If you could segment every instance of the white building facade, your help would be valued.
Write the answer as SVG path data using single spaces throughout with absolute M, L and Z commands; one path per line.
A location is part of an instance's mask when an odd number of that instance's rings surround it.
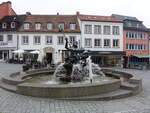
M 3 17 L 0 21 L 0 60 L 4 61 L 5 60 L 11 59 L 12 57 L 13 52 L 12 54 L 12 52 L 17 49 L 18 49 L 18 35 L 17 31 L 19 27 L 24 20 L 25 19 L 25 15 L 14 15 L 10 16 L 7 16 Z
M 19 38 L 18 48 L 29 52 L 32 51 L 37 50 L 41 51 L 42 50 L 44 51 L 44 55 L 50 63 L 52 63 L 56 64 L 62 62 L 63 62 L 65 56 L 63 52 L 61 51 L 65 50 L 65 42 L 66 44 L 65 38 L 68 38 L 68 40 L 71 44 L 72 43 L 76 41 L 79 41 L 80 39 L 81 34 L 79 26 L 76 15 L 28 15 L 20 28 L 17 33 Z M 61 32 L 60 30 L 60 26 L 62 30 Z
M 20 33 L 18 34 L 19 38 L 19 49 L 22 49 L 29 52 L 32 51 L 39 50 L 39 52 L 42 48 L 45 52 L 45 56 L 47 54 L 49 54 L 49 57 L 51 57 L 51 63 L 57 64 L 58 63 L 63 61 L 62 52 L 62 50 L 66 50 L 65 47 L 65 38 L 68 38 L 68 39 L 71 43 L 72 40 L 79 40 L 80 38 L 80 33 L 65 33 L 65 37 L 64 36 L 62 33 Z
M 12 52 L 17 49 L 17 34 L 12 32 L 1 32 L 0 35 L 0 60 L 3 61 L 8 59 L 12 57 Z
M 81 41 L 82 47 L 92 52 L 93 60 L 96 63 L 103 66 L 112 65 L 120 65 L 121 67 L 122 62 L 122 58 L 124 54 L 123 49 L 123 25 L 122 21 L 115 19 L 109 16 L 100 16 L 82 15 L 78 13 L 77 14 L 80 26 L 81 32 Z

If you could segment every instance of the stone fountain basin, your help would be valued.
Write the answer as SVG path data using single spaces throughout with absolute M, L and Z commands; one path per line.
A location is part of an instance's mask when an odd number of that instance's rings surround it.
M 113 80 L 102 82 L 104 83 L 98 83 L 76 84 L 68 84 L 60 85 L 54 84 L 56 85 L 50 84 L 46 84 L 28 83 L 23 83 L 18 85 L 17 88 L 17 92 L 24 95 L 39 97 L 59 98 L 65 98 L 76 97 L 89 96 L 98 95 L 104 93 L 110 92 L 116 90 L 120 87 L 121 83 L 120 80 L 115 79 L 111 79 Z
M 51 84 L 31 83 L 25 81 L 31 78 L 40 76 L 52 74 L 54 73 L 54 69 L 38 69 L 34 70 L 30 70 L 24 73 L 21 72 L 13 73 L 10 75 L 6 76 L 2 78 L 0 83 L 0 87 L 9 91 L 15 92 L 16 93 L 25 95 L 30 96 L 41 97 L 45 97 L 57 99 L 61 99 L 78 98 L 76 99 L 87 98 L 84 100 L 89 100 L 89 97 L 91 97 L 91 99 L 95 98 L 96 100 L 99 99 L 105 99 L 106 97 L 110 99 L 115 98 L 120 98 L 125 97 L 130 95 L 134 95 L 142 91 L 142 80 L 140 79 L 138 79 L 134 76 L 128 73 L 116 71 L 108 69 L 102 69 L 106 76 L 115 78 L 108 81 L 98 82 L 92 83 L 77 84 Z M 104 95 L 106 96 L 103 97 L 103 95 Z M 98 95 L 99 95 L 98 98 L 97 95 Z M 102 97 L 99 97 L 101 95 Z M 122 91 L 123 88 L 123 93 Z

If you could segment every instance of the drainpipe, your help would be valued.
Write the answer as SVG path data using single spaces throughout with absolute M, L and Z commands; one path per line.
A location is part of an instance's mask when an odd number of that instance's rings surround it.
M 17 35 L 17 51 L 19 48 L 19 35 Z

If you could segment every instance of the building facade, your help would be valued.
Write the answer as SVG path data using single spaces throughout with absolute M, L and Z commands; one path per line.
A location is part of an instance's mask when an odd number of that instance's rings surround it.
M 124 67 L 133 67 L 134 65 L 138 65 L 144 63 L 145 66 L 145 63 L 148 63 L 148 58 L 149 54 L 148 50 L 149 46 L 148 41 L 148 29 L 143 25 L 142 21 L 140 21 L 135 17 L 126 16 L 113 14 L 112 16 L 116 18 L 121 19 L 124 23 L 124 29 L 123 36 L 124 44 L 123 42 L 124 48 L 125 53 L 126 51 L 126 56 L 124 58 Z
M 3 17 L 0 21 L 0 60 L 7 60 L 12 58 L 12 52 L 17 49 L 18 49 L 18 38 L 17 31 L 18 29 L 21 25 L 25 18 L 25 15 L 16 15 L 12 16 L 7 16 Z
M 121 66 L 122 62 L 122 58 L 124 54 L 123 49 L 123 23 L 121 20 L 113 18 L 114 17 L 108 16 L 103 16 L 85 15 L 79 14 L 79 12 L 77 12 L 77 14 L 80 26 L 81 32 L 81 41 L 82 47 L 86 49 L 87 50 L 91 51 L 92 55 L 92 61 L 102 66 Z
M 39 50 L 43 49 L 45 54 L 46 59 L 50 62 L 48 63 L 55 63 L 62 62 L 64 58 L 65 57 L 63 52 L 61 51 L 65 50 L 65 38 L 68 38 L 69 42 L 72 43 L 75 41 L 79 41 L 80 39 L 80 30 L 76 15 L 58 15 L 60 14 L 54 15 L 32 15 L 28 14 L 22 25 L 19 29 L 17 33 L 19 38 L 18 48 L 27 51 L 31 52 L 29 51 Z M 60 27 L 61 29 L 63 31 L 60 31 Z

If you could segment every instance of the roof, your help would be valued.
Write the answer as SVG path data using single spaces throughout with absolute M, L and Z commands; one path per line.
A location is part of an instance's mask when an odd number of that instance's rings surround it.
M 25 20 L 26 16 L 27 15 L 13 15 L 11 16 L 6 16 L 1 19 L 0 22 L 13 22 L 11 21 L 19 22 L 23 22 Z
M 114 18 L 115 17 L 109 16 L 103 16 L 91 15 L 87 15 L 79 14 L 78 17 L 81 21 L 91 21 L 104 22 L 115 22 L 119 23 L 117 22 L 122 23 L 122 20 Z
M 150 58 L 150 55 L 131 55 L 139 58 Z
M 0 32 L 3 31 L 17 31 L 20 26 L 21 26 L 24 21 L 26 17 L 26 15 L 14 15 L 12 16 L 7 16 L 3 17 L 0 21 L 0 23 L 7 23 L 7 29 L 4 29 L 0 27 Z M 15 24 L 15 28 L 11 28 L 11 22 L 15 22 L 16 26 Z
M 119 19 L 121 19 L 124 23 L 124 29 L 129 30 L 143 31 L 146 32 L 148 31 L 146 27 L 147 26 L 144 26 L 143 22 L 139 20 L 135 17 L 129 16 L 120 15 L 116 14 L 112 14 L 112 17 Z
M 58 24 L 62 22 L 66 25 L 65 26 L 64 32 L 67 32 L 80 33 L 80 29 L 79 24 L 77 20 L 77 16 L 75 15 L 28 15 L 25 20 L 24 22 L 27 22 L 31 24 L 31 28 L 28 30 L 24 30 L 22 25 L 19 30 L 19 31 L 24 32 L 59 32 Z M 41 23 L 42 25 L 41 30 L 35 30 L 35 23 Z M 76 29 L 74 30 L 70 30 L 69 26 L 70 24 L 71 23 L 77 24 L 76 25 Z M 50 22 L 53 24 L 53 28 L 52 30 L 48 30 L 47 27 L 47 23 Z
M 9 1 L 5 2 L 2 2 L 0 5 L 0 19 L 4 17 L 5 16 L 12 15 L 16 15 L 15 11 L 12 9 L 11 2 Z
M 128 20 L 135 21 L 139 21 L 136 17 L 128 16 L 120 15 L 116 14 L 112 14 L 112 17 L 117 18 L 121 20 Z

